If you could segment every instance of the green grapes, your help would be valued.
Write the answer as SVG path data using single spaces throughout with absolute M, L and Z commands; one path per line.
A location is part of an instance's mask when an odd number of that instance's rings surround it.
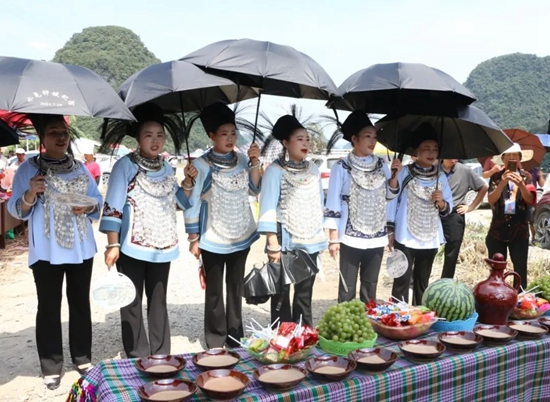
M 338 304 L 329 308 L 320 321 L 317 328 L 320 335 L 326 339 L 341 343 L 350 342 L 362 343 L 366 341 L 374 339 L 375 333 L 365 313 L 365 306 L 360 300 L 353 300 L 351 301 Z
M 532 292 L 543 292 L 538 294 L 541 297 L 546 300 L 550 301 L 550 276 L 545 276 L 547 277 L 541 277 L 529 284 L 530 285 L 524 289 L 527 290 L 534 288 L 535 286 L 539 286 Z

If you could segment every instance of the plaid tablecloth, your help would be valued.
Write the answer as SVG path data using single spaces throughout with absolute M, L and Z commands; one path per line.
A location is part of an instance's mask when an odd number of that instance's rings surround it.
M 359 371 L 354 372 L 344 381 L 329 383 L 319 382 L 308 376 L 299 387 L 291 391 L 279 394 L 266 392 L 254 378 L 252 374 L 253 370 L 262 365 L 252 359 L 243 349 L 235 349 L 241 356 L 241 362 L 235 369 L 248 375 L 252 381 L 238 401 L 250 402 L 255 401 L 325 401 L 329 402 L 376 401 L 511 401 L 515 402 L 550 401 L 550 335 L 536 341 L 513 341 L 506 346 L 492 347 L 480 346 L 474 353 L 458 354 L 447 352 L 435 362 L 419 364 L 406 360 L 395 342 L 379 337 L 376 344 L 396 351 L 400 357 L 391 368 L 380 374 L 366 374 Z M 151 380 L 136 370 L 134 359 L 104 361 L 94 367 L 88 374 L 73 386 L 68 401 L 134 402 L 140 400 L 137 393 L 138 387 Z M 192 354 L 185 354 L 188 365 L 177 377 L 194 381 L 200 372 L 191 362 Z M 192 401 L 209 401 L 200 389 Z M 435 333 L 429 333 L 423 338 L 435 338 Z M 319 348 L 314 354 L 324 354 Z

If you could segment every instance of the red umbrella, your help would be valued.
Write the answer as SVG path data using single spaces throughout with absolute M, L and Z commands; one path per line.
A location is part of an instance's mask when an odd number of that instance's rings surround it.
M 17 122 L 25 126 L 33 127 L 32 122 L 28 118 L 20 122 L 19 121 L 23 114 L 18 113 L 16 112 L 12 112 L 5 110 L 0 110 L 0 119 L 4 120 L 7 124 L 11 125 L 12 122 Z M 69 117 L 65 116 L 65 120 L 68 125 L 70 124 Z
M 507 129 L 503 132 L 509 137 L 512 142 L 519 144 L 522 149 L 526 150 L 528 149 L 533 151 L 533 157 L 530 161 L 525 161 L 521 163 L 523 169 L 529 171 L 540 166 L 545 155 L 546 151 L 540 140 L 536 135 L 520 129 Z M 484 171 L 491 169 L 494 165 L 490 157 L 481 157 L 477 159 L 483 167 Z

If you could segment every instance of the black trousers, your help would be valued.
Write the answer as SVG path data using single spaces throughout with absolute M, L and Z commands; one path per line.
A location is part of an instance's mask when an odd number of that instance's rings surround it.
M 408 270 L 403 276 L 394 280 L 392 290 L 392 296 L 400 300 L 405 300 L 408 304 L 409 300 L 409 288 L 412 277 L 413 287 L 413 305 L 417 305 L 421 304 L 422 296 L 428 285 L 433 263 L 438 249 L 417 249 L 409 248 L 395 241 L 395 248 L 403 252 L 408 260 Z
M 69 309 L 69 342 L 71 358 L 75 365 L 80 365 L 92 362 L 91 361 L 92 329 L 90 303 L 90 286 L 93 263 L 93 259 L 89 259 L 80 264 L 72 264 L 52 265 L 46 261 L 39 261 L 31 266 L 38 296 L 38 307 L 36 319 L 36 341 L 42 372 L 44 376 L 61 374 L 63 363 L 63 348 L 61 314 L 62 288 L 64 277 L 67 279 L 66 292 Z
M 445 249 L 445 256 L 442 274 L 441 278 L 453 278 L 455 273 L 457 262 L 465 230 L 465 216 L 454 212 L 449 215 L 441 218 L 444 235 L 446 240 Z
M 125 275 L 132 281 L 136 288 L 136 299 L 129 305 L 120 309 L 123 345 L 128 358 L 135 358 L 158 354 L 170 354 L 171 347 L 170 330 L 167 308 L 167 288 L 170 266 L 170 262 L 162 263 L 154 263 L 135 259 L 120 252 L 120 257 L 116 264 L 117 270 Z M 148 339 L 145 330 L 142 309 L 142 302 L 144 287 L 147 300 Z
M 284 291 L 280 294 L 271 296 L 271 322 L 274 322 L 278 317 L 281 322 L 298 322 L 302 315 L 302 324 L 313 325 L 312 312 L 312 305 L 313 288 L 316 276 L 315 275 L 294 285 L 294 292 L 292 306 L 290 300 L 290 285 L 285 286 Z M 318 253 L 309 254 L 314 261 L 316 261 Z M 279 311 L 276 309 L 281 303 Z
M 507 259 L 509 249 L 511 259 L 513 264 L 514 271 L 520 275 L 521 281 L 521 285 L 525 290 L 528 285 L 527 280 L 527 265 L 528 259 L 529 239 L 519 239 L 508 242 L 501 241 L 487 235 L 486 240 L 486 245 L 488 249 L 489 258 L 493 258 L 494 253 L 499 253 L 503 254 L 505 259 Z M 517 282 L 514 279 L 514 284 Z
M 206 287 L 205 292 L 205 316 L 204 320 L 205 338 L 208 348 L 216 348 L 223 347 L 226 343 L 232 347 L 238 347 L 237 343 L 227 336 L 229 335 L 238 340 L 243 337 L 242 312 L 242 288 L 246 261 L 250 248 L 230 254 L 221 254 L 213 253 L 203 250 L 201 251 L 205 272 Z M 224 308 L 223 291 L 224 267 L 228 268 L 225 275 L 226 293 L 226 302 Z
M 341 277 L 339 284 L 338 303 L 344 302 L 352 300 L 356 297 L 356 285 L 359 272 L 360 272 L 360 300 L 366 304 L 372 299 L 376 299 L 377 284 L 384 250 L 382 247 L 371 249 L 359 249 L 348 246 L 344 244 L 340 244 L 340 270 L 347 286 L 348 290 L 346 293 Z

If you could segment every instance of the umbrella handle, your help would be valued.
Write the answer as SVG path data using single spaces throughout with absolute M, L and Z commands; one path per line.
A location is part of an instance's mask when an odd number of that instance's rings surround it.
M 261 100 L 261 95 L 262 93 L 260 88 L 259 93 L 257 105 L 255 119 L 253 136 L 253 140 L 252 143 L 255 143 L 257 126 L 258 121 L 260 104 Z
M 191 164 L 191 161 L 189 143 L 188 138 L 190 133 L 187 133 L 187 130 L 185 116 L 183 104 L 183 99 L 182 92 L 179 92 L 180 107 L 182 116 L 182 125 L 183 135 L 186 147 L 187 154 L 188 164 Z M 196 183 L 195 180 L 191 177 L 193 187 Z

